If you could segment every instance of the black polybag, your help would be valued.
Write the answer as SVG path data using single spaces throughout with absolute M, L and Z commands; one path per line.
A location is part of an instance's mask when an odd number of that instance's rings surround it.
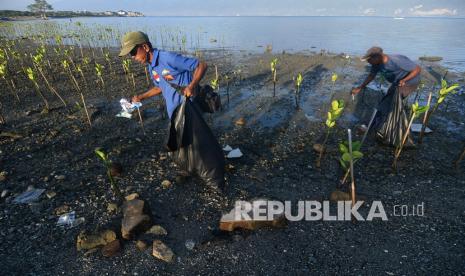
M 171 119 L 169 134 L 167 145 L 169 153 L 173 160 L 179 167 L 181 171 L 191 174 L 197 174 L 208 185 L 224 188 L 224 173 L 225 161 L 223 152 L 211 130 L 204 120 L 198 106 L 184 97 L 183 103 L 178 106 Z
M 377 131 L 377 134 L 382 143 L 387 145 L 396 146 L 400 145 L 403 137 L 404 136 L 408 126 L 408 119 L 405 110 L 404 100 L 397 86 L 393 84 L 389 89 L 387 94 L 383 97 L 378 106 L 378 111 L 374 123 L 374 127 Z

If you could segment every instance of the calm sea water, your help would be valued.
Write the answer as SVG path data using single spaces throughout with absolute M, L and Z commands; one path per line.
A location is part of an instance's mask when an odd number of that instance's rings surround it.
M 158 47 L 171 48 L 175 49 L 183 39 L 187 49 L 200 48 L 224 48 L 257 52 L 263 52 L 266 45 L 273 45 L 273 52 L 280 52 L 284 50 L 288 52 L 317 51 L 324 49 L 336 53 L 344 52 L 353 55 L 362 55 L 371 45 L 378 45 L 383 47 L 387 53 L 400 53 L 415 59 L 421 56 L 440 56 L 444 58 L 442 64 L 450 68 L 461 72 L 465 72 L 465 18 L 410 18 L 400 19 L 377 17 L 151 17 L 129 18 L 112 17 L 102 18 L 91 18 L 73 18 L 73 22 L 79 21 L 86 26 L 93 27 L 111 26 L 123 32 L 130 30 L 142 30 L 146 31 Z M 52 19 L 58 24 L 67 24 L 73 26 L 69 19 Z M 113 44 L 117 44 L 118 38 L 114 38 Z

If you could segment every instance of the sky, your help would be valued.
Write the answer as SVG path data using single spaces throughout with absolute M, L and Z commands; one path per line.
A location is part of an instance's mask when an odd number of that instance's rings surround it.
M 150 16 L 280 16 L 393 16 L 398 17 L 421 16 L 442 16 L 465 17 L 465 0 L 163 0 L 48 0 L 55 10 L 118 11 L 116 10 L 138 11 Z M 26 10 L 28 5 L 34 0 L 0 0 L 0 9 Z

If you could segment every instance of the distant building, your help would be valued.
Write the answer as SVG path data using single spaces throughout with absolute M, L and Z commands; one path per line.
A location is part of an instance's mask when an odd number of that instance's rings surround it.
M 118 12 L 117 10 L 117 14 L 120 16 L 126 16 L 129 14 L 127 12 L 123 10 L 119 10 Z

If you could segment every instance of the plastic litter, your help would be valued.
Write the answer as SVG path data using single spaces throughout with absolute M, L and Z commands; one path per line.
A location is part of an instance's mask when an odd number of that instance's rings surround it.
M 229 152 L 233 150 L 233 148 L 231 146 L 227 145 L 223 148 L 223 151 L 225 151 Z
M 184 99 L 183 103 L 176 110 L 171 121 L 167 146 L 170 155 L 181 170 L 190 174 L 196 173 L 207 185 L 214 186 L 221 188 L 224 187 L 224 169 L 225 165 L 224 154 L 221 147 L 207 124 L 204 120 L 201 112 L 197 105 L 189 100 Z
M 416 133 L 420 133 L 422 128 L 422 124 L 412 124 L 411 127 L 411 131 Z M 429 133 L 433 132 L 430 128 L 426 127 L 424 133 Z
M 238 148 L 231 150 L 226 157 L 229 158 L 239 158 L 243 156 L 243 155 L 239 148 Z
M 142 103 L 140 102 L 135 102 L 133 103 L 124 98 L 123 97 L 120 101 L 120 104 L 122 108 L 122 111 L 117 114 L 116 117 L 121 117 L 128 118 L 128 119 L 132 118 L 132 112 L 138 109 L 142 106 Z
M 13 201 L 13 203 L 22 204 L 27 204 L 36 201 L 45 190 L 46 189 L 30 189 L 17 196 Z
M 80 218 L 76 219 L 76 216 L 75 211 L 73 211 L 68 213 L 67 213 L 60 216 L 57 223 L 57 226 L 66 227 L 74 227 L 78 225 L 83 223 L 85 220 L 85 218 Z

